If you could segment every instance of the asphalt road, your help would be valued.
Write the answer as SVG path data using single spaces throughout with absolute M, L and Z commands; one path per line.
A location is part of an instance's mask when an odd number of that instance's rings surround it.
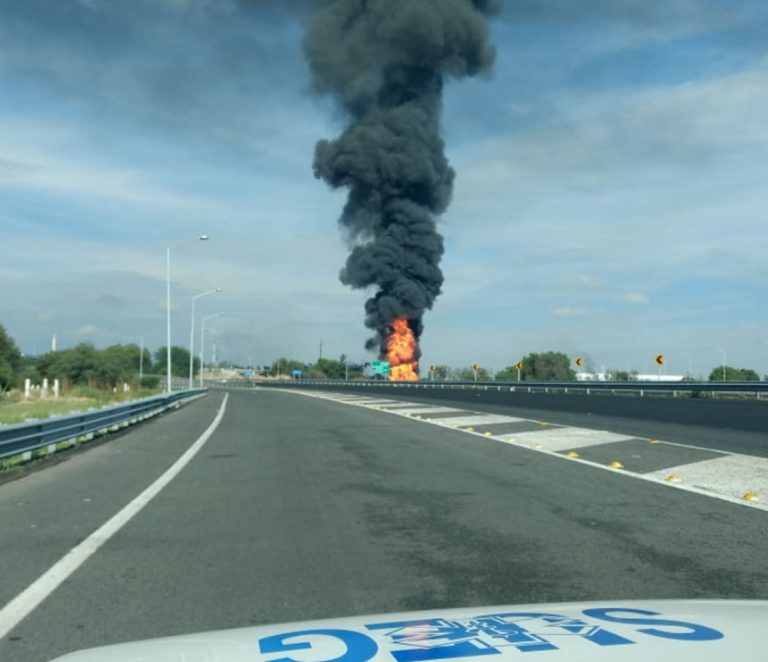
M 131 521 L 107 542 L 0 643 L 2 662 L 42 662 L 79 648 L 143 638 L 275 622 L 412 609 L 567 600 L 716 597 L 768 599 L 768 513 L 757 510 L 392 415 L 287 393 L 266 390 L 232 393 L 221 425 L 191 463 Z M 224 394 L 217 393 L 85 453 L 72 453 L 66 461 L 0 486 L 0 607 L 164 472 L 212 422 Z
M 433 403 L 486 412 L 541 419 L 554 424 L 602 429 L 635 436 L 651 437 L 729 452 L 768 457 L 768 402 L 761 400 L 676 398 L 659 396 L 644 397 L 615 395 L 510 392 L 505 390 L 417 388 L 382 386 L 351 387 L 339 385 L 334 387 L 322 386 L 318 390 L 379 396 L 416 402 Z M 312 386 L 306 383 L 289 384 L 289 387 L 312 391 Z

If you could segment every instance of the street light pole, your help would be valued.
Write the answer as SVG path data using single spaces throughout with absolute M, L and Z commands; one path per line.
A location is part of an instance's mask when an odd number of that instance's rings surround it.
M 724 349 L 713 347 L 716 351 L 719 351 L 722 355 L 722 373 L 723 381 L 726 382 L 726 364 L 727 366 L 726 352 Z
M 170 259 L 171 249 L 169 245 L 166 248 L 166 393 L 170 394 L 172 389 L 171 386 L 171 272 Z
M 171 393 L 172 389 L 171 382 L 171 244 L 166 247 L 166 393 Z M 209 241 L 209 235 L 201 235 L 195 240 L 204 241 Z M 176 246 L 180 246 L 190 240 L 186 240 L 176 244 Z
M 195 308 L 196 299 L 213 294 L 220 293 L 224 290 L 220 288 L 216 288 L 193 296 L 191 306 L 190 344 L 189 355 L 189 376 L 188 387 L 191 391 L 193 387 L 194 348 Z
M 202 318 L 201 323 L 201 331 L 200 354 L 200 366 L 199 387 L 203 388 L 204 359 L 204 345 L 205 323 L 206 321 L 223 316 L 223 313 L 218 313 Z

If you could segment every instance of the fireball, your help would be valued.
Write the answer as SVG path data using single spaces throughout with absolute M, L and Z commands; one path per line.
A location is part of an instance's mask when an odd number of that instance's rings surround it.
M 386 359 L 390 365 L 389 381 L 418 381 L 419 377 L 418 370 L 418 343 L 414 333 L 410 327 L 406 318 L 402 317 L 393 320 L 390 326 L 391 331 L 386 341 Z

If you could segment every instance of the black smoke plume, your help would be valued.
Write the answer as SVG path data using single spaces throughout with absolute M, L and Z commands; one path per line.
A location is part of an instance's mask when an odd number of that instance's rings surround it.
M 304 47 L 315 91 L 335 97 L 349 121 L 340 138 L 320 141 L 315 148 L 314 173 L 334 188 L 347 187 L 350 193 L 340 220 L 347 232 L 353 249 L 340 275 L 341 281 L 354 288 L 375 288 L 375 294 L 365 303 L 366 325 L 377 333 L 365 346 L 383 353 L 390 322 L 396 317 L 406 317 L 418 339 L 423 329 L 422 317 L 441 292 L 443 277 L 439 264 L 444 251 L 443 238 L 436 230 L 436 217 L 444 212 L 450 203 L 455 174 L 448 162 L 440 129 L 443 85 L 447 79 L 478 75 L 489 71 L 496 54 L 489 40 L 488 16 L 499 10 L 503 0 L 318 0 L 308 18 Z

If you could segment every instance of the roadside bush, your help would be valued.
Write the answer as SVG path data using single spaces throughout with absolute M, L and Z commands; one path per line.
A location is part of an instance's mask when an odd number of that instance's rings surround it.
M 158 388 L 160 383 L 160 376 L 144 376 L 140 382 L 140 388 L 145 389 L 153 390 Z

